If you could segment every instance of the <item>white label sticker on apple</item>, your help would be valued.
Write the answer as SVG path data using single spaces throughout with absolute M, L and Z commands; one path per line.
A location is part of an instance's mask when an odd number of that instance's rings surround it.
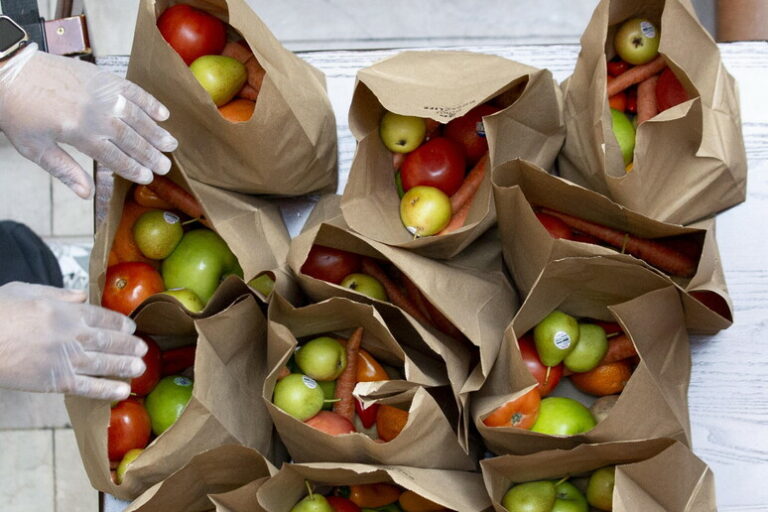
M 179 216 L 176 215 L 170 212 L 165 212 L 163 213 L 163 217 L 166 223 L 171 224 L 175 224 L 179 222 L 180 220 Z
M 656 37 L 656 31 L 655 26 L 651 23 L 647 21 L 642 21 L 640 24 L 641 31 L 646 38 L 652 39 Z
M 183 387 L 188 387 L 192 385 L 192 381 L 191 380 L 187 378 L 182 376 L 178 376 L 173 379 L 173 382 L 177 385 Z
M 481 120 L 476 123 L 476 127 L 475 130 L 477 135 L 481 137 L 486 137 L 486 134 L 483 121 Z
M 554 343 L 557 348 L 561 350 L 565 350 L 569 348 L 571 344 L 571 338 L 567 333 L 562 331 L 557 331 L 554 336 Z
M 302 380 L 306 387 L 310 389 L 314 389 L 318 387 L 318 385 L 316 381 L 310 377 L 309 377 L 305 375 L 303 377 L 302 375 Z

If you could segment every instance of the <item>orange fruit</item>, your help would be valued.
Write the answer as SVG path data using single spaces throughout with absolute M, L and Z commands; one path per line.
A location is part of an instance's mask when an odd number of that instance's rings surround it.
M 576 388 L 583 392 L 598 396 L 605 396 L 619 393 L 624 389 L 632 374 L 632 367 L 629 362 L 625 360 L 621 360 L 613 363 L 603 364 L 587 372 L 579 373 L 575 373 L 570 376 L 572 382 Z
M 392 406 L 381 404 L 377 412 L 376 424 L 377 431 L 379 438 L 387 442 L 392 440 L 400 433 L 407 423 L 409 412 Z
M 255 108 L 255 102 L 247 99 L 235 99 L 224 105 L 219 107 L 219 111 L 224 118 L 234 123 L 248 121 L 251 117 Z

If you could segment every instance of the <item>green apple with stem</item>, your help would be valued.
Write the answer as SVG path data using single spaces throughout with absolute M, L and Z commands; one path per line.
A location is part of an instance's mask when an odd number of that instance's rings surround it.
M 624 22 L 615 33 L 614 40 L 614 48 L 621 59 L 630 64 L 637 65 L 644 64 L 652 60 L 657 56 L 660 42 L 660 32 L 657 28 L 650 20 L 641 18 L 633 18 Z
M 152 210 L 142 214 L 133 225 L 133 235 L 137 246 L 143 255 L 151 259 L 160 260 L 166 258 L 173 251 L 180 241 L 183 235 L 183 228 L 179 216 L 171 212 L 159 210 Z
M 350 289 L 374 299 L 383 301 L 387 301 L 388 297 L 382 284 L 376 279 L 370 275 L 359 273 L 353 273 L 345 277 L 340 284 L 340 286 Z
M 318 385 L 320 386 L 323 391 L 325 400 L 323 405 L 322 410 L 332 410 L 334 402 L 336 401 L 335 396 L 336 380 L 330 381 L 318 381 Z
M 338 378 L 347 366 L 347 360 L 346 347 L 334 338 L 323 336 L 311 340 L 305 344 L 301 346 L 294 356 L 299 369 L 305 374 L 317 381 L 332 381 Z
M 115 482 L 119 485 L 123 482 L 125 474 L 130 463 L 134 461 L 145 449 L 141 449 L 137 448 L 136 449 L 132 449 L 125 453 L 116 470 L 115 477 Z
M 636 137 L 636 131 L 635 127 L 626 114 L 615 109 L 611 109 L 612 130 L 615 136 L 621 151 L 625 166 L 630 164 L 633 160 Z
M 612 501 L 615 482 L 615 466 L 611 465 L 595 470 L 590 477 L 587 485 L 586 496 L 588 503 L 595 508 L 604 511 L 611 511 L 613 507 Z
M 547 480 L 538 480 L 514 485 L 505 494 L 502 499 L 502 505 L 510 512 L 551 512 L 556 499 L 556 490 L 554 482 Z
M 179 288 L 187 288 L 195 292 L 205 305 L 208 302 L 222 279 L 229 275 L 237 275 L 242 278 L 243 272 L 235 256 L 221 237 L 210 229 L 196 229 L 186 233 L 174 250 L 163 262 L 161 269 L 164 282 L 168 289 Z
M 171 296 L 175 298 L 189 311 L 195 313 L 199 313 L 204 309 L 204 305 L 195 292 L 187 288 L 173 288 L 160 293 L 160 294 Z
M 385 146 L 391 151 L 397 153 L 407 153 L 414 150 L 422 143 L 426 135 L 426 124 L 424 119 L 419 117 L 402 115 L 387 111 L 382 118 L 380 125 L 379 131 L 381 139 Z
M 452 210 L 450 198 L 438 188 L 427 186 L 414 186 L 403 195 L 400 205 L 400 214 L 401 220 L 406 229 L 415 237 L 431 236 L 438 233 L 446 227 L 452 218 Z
M 548 397 L 541 400 L 538 418 L 530 430 L 536 432 L 552 435 L 567 436 L 575 435 L 587 432 L 596 426 L 596 421 L 589 409 L 574 399 L 563 397 Z
M 317 414 L 322 409 L 325 399 L 323 390 L 313 378 L 299 373 L 292 373 L 278 381 L 275 386 L 273 394 L 273 404 L 288 414 L 303 422 Z
M 268 272 L 265 272 L 252 279 L 248 282 L 248 286 L 256 290 L 266 297 L 270 295 L 274 289 L 275 283 L 275 277 Z
M 587 500 L 579 489 L 571 483 L 566 481 L 561 481 L 555 484 L 556 498 L 551 512 L 589 512 L 589 506 Z
M 220 55 L 206 55 L 198 58 L 190 64 L 189 69 L 203 88 L 210 96 L 217 107 L 221 106 L 229 102 L 242 88 L 247 79 L 247 71 L 244 65 L 234 58 Z
M 534 327 L 534 341 L 536 349 L 542 364 L 550 367 L 557 366 L 574 348 L 578 342 L 580 332 L 577 320 L 574 317 L 556 309 L 549 314 Z
M 583 324 L 579 323 L 579 339 L 572 351 L 563 360 L 564 366 L 573 372 L 586 372 L 591 370 L 598 365 L 605 355 L 608 349 L 608 340 L 604 329 L 598 325 L 594 324 Z

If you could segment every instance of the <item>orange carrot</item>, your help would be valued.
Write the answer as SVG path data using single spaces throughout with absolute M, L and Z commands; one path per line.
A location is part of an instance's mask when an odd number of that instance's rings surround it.
M 277 378 L 277 380 L 280 380 L 286 377 L 291 374 L 290 370 L 287 366 L 283 365 L 278 371 Z
M 456 328 L 450 320 L 446 317 L 431 303 L 408 277 L 402 274 L 402 279 L 408 294 L 423 312 L 431 321 L 430 323 L 439 331 L 453 338 L 458 340 L 463 338 L 463 334 Z
M 253 58 L 253 54 L 248 47 L 243 45 L 238 42 L 234 42 L 230 41 L 225 46 L 221 53 L 221 55 L 236 59 L 238 61 L 243 64 L 247 64 L 245 63 L 252 58 Z
M 449 222 L 444 229 L 437 233 L 438 236 L 451 233 L 463 227 L 466 221 L 472 202 L 470 198 L 459 210 L 454 212 Z
M 637 237 L 630 234 L 589 221 L 552 210 L 544 209 L 545 213 L 559 218 L 571 227 L 600 240 L 640 259 L 672 275 L 684 277 L 692 277 L 695 273 L 697 266 L 696 260 L 682 253 L 653 240 Z
M 171 205 L 185 214 L 193 218 L 204 218 L 204 211 L 196 198 L 180 186 L 168 178 L 164 176 L 155 175 L 154 179 L 148 186 L 156 195 Z
M 248 76 L 247 83 L 258 93 L 260 90 L 266 73 L 264 69 L 255 57 L 253 57 L 245 63 Z
M 459 189 L 451 196 L 451 202 L 452 212 L 458 212 L 464 204 L 471 201 L 479 188 L 484 178 L 489 159 L 487 151 L 484 156 L 478 161 L 472 170 L 468 173 Z
M 146 185 L 138 185 L 134 187 L 133 194 L 134 201 L 141 206 L 167 210 L 173 207 L 161 198 Z
M 655 75 L 638 84 L 637 108 L 638 112 L 637 117 L 637 121 L 638 125 L 655 116 L 659 113 L 656 92 L 656 85 L 658 81 L 658 75 Z
M 238 93 L 237 96 L 241 98 L 246 99 L 253 101 L 256 101 L 258 98 L 259 91 L 255 89 L 247 82 L 243 87 Z
M 352 393 L 357 381 L 357 370 L 358 356 L 363 334 L 363 327 L 358 327 L 346 343 L 347 366 L 336 381 L 334 397 L 339 400 L 333 404 L 333 412 L 341 415 L 353 422 L 355 413 L 355 399 Z
M 607 83 L 607 91 L 606 91 L 608 98 L 627 89 L 632 85 L 640 83 L 662 71 L 667 66 L 663 56 L 659 55 L 653 60 L 647 63 L 633 67 Z
M 597 366 L 613 363 L 636 356 L 638 355 L 634 345 L 627 335 L 622 333 L 608 339 L 608 350 Z M 571 375 L 573 372 L 567 369 L 563 372 L 565 376 Z
M 432 322 L 421 312 L 418 308 L 398 287 L 375 261 L 370 258 L 364 257 L 361 264 L 362 272 L 371 276 L 378 280 L 384 288 L 391 303 L 401 308 L 417 320 L 422 323 L 433 326 Z
M 393 158 L 393 166 L 395 171 L 398 171 L 402 165 L 406 157 L 406 154 L 402 153 L 398 153 L 392 152 Z
M 425 317 L 430 318 L 427 307 L 427 300 L 412 280 L 402 273 L 399 274 L 408 296 L 418 308 L 419 310 Z

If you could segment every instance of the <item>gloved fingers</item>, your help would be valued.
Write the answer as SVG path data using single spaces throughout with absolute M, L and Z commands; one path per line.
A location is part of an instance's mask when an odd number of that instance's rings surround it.
M 85 304 L 78 307 L 82 309 L 80 313 L 85 324 L 93 328 L 114 331 L 131 334 L 136 331 L 136 326 L 135 322 L 126 316 L 116 312 L 99 306 Z
M 123 121 L 131 127 L 142 137 L 158 150 L 162 152 L 172 152 L 177 148 L 178 142 L 169 132 L 158 125 L 144 110 L 134 103 L 130 101 L 126 101 L 122 108 L 122 112 L 117 114 Z
M 38 164 L 52 175 L 58 179 L 83 199 L 88 199 L 92 196 L 94 188 L 91 176 L 66 152 L 54 143 L 43 149 L 39 159 Z
M 150 184 L 153 178 L 153 174 L 151 170 L 143 166 L 139 162 L 125 154 L 116 144 L 109 140 L 101 140 L 89 146 L 89 151 L 85 151 L 104 166 L 112 170 L 117 174 L 131 181 L 141 184 Z
M 119 381 L 81 375 L 75 375 L 72 380 L 62 391 L 69 395 L 75 395 L 95 399 L 114 401 L 123 400 L 130 396 L 130 383 Z
M 88 328 L 85 332 L 77 336 L 77 340 L 86 351 L 126 355 L 141 357 L 145 355 L 148 349 L 147 344 L 140 338 L 124 332 L 109 330 Z
M 82 351 L 72 357 L 71 362 L 76 374 L 80 375 L 99 376 L 108 376 L 120 378 L 133 378 L 142 375 L 146 369 L 146 365 L 141 358 L 133 356 L 109 354 L 105 354 L 100 352 L 86 352 Z
M 157 121 L 164 121 L 168 119 L 170 115 L 169 110 L 153 96 L 137 85 L 132 82 L 125 80 L 123 90 L 123 96 L 131 102 L 135 104 L 139 107 L 151 117 Z
M 85 291 L 79 290 L 72 290 L 50 286 L 36 284 L 17 282 L 12 282 L 3 286 L 16 296 L 21 298 L 34 299 L 48 299 L 76 303 L 81 303 L 85 301 L 87 297 Z
M 116 146 L 125 154 L 136 161 L 144 167 L 159 174 L 166 174 L 170 170 L 171 164 L 169 159 L 131 126 L 127 123 L 125 119 L 115 118 L 113 121 L 113 135 L 111 139 L 114 145 Z

